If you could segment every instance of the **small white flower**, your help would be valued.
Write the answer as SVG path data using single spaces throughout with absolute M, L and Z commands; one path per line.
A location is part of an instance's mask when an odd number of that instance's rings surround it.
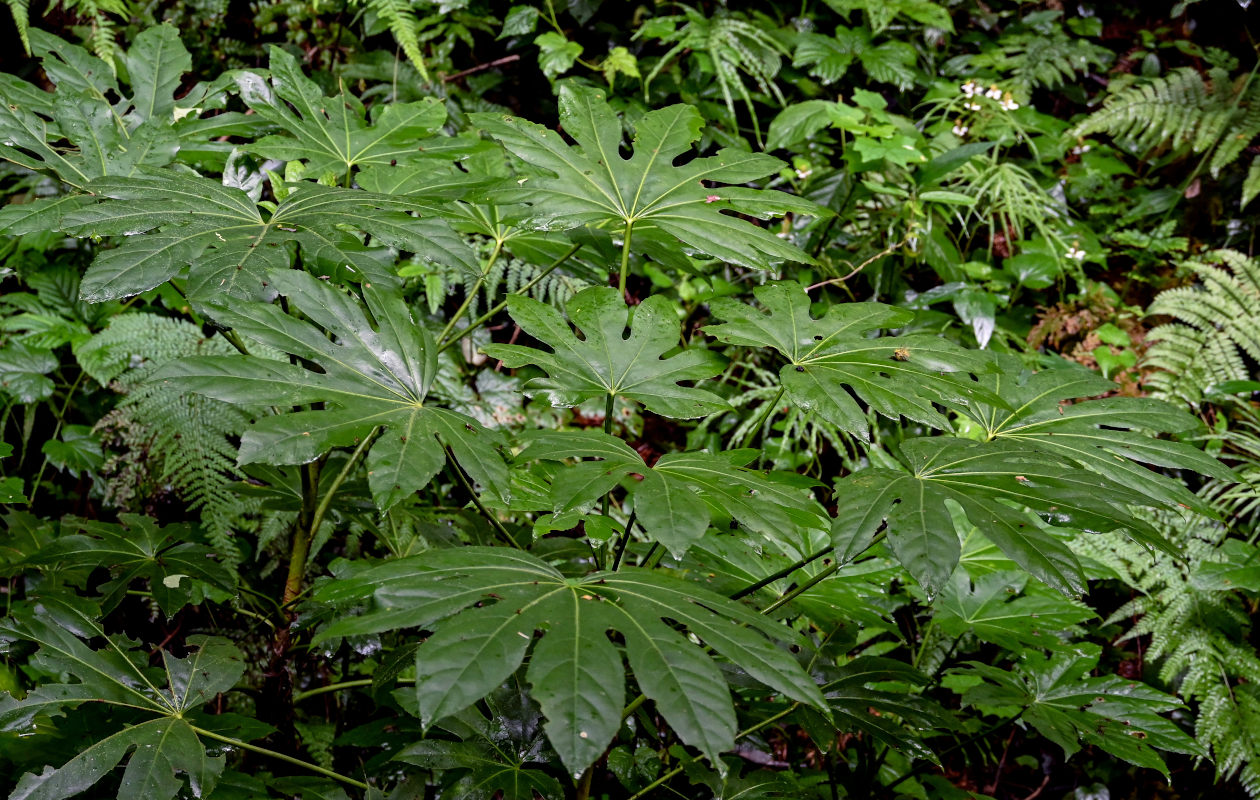
M 812 173 L 812 169 L 797 169 L 796 172 L 798 179 L 803 180 L 809 177 Z
M 960 89 L 963 95 L 969 98 L 974 96 L 980 92 L 980 88 L 978 84 L 976 84 L 974 80 L 970 80 L 962 85 Z
M 1090 151 L 1092 146 L 1085 144 L 1073 148 L 1072 153 L 1074 155 L 1081 155 Z
M 980 111 L 983 107 L 978 103 L 972 102 L 968 102 L 964 104 L 964 109 L 971 111 Z
M 1002 90 L 996 85 L 992 85 L 985 93 L 985 97 L 997 100 L 1002 98 L 1003 94 Z
M 959 137 L 965 137 L 969 132 L 969 127 L 965 126 L 960 119 L 952 128 L 952 133 Z
M 1021 105 L 1014 101 L 1011 94 L 1008 92 L 1004 94 L 1001 103 L 1001 108 L 1006 111 L 1012 111 L 1017 110 Z
M 1065 256 L 1066 258 L 1077 261 L 1083 261 L 1087 254 L 1086 252 L 1077 248 L 1075 244 L 1066 252 Z

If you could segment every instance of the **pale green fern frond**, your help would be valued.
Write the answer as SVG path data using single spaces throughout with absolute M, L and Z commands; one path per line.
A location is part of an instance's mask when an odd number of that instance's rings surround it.
M 29 57 L 31 50 L 28 33 L 29 29 L 29 0 L 6 0 L 10 12 L 25 52 Z
M 368 10 L 384 21 L 403 53 L 420 74 L 423 81 L 428 82 L 429 78 L 423 54 L 420 49 L 420 24 L 410 0 L 362 0 Z
M 1173 288 L 1159 294 L 1148 309 L 1148 314 L 1172 317 L 1176 321 L 1154 329 L 1147 338 L 1152 344 L 1145 357 L 1145 365 L 1153 370 L 1147 384 L 1157 396 L 1196 405 L 1203 399 L 1203 390 L 1225 381 L 1240 380 L 1249 376 L 1242 354 L 1260 362 L 1260 262 L 1235 251 L 1217 250 L 1181 264 L 1198 279 L 1193 285 Z
M 1138 618 L 1122 639 L 1148 638 L 1143 657 L 1158 664 L 1160 679 L 1175 689 L 1183 700 L 1195 706 L 1197 739 L 1209 749 L 1221 779 L 1236 776 L 1253 797 L 1260 797 L 1260 695 L 1252 688 L 1260 683 L 1260 659 L 1248 641 L 1250 616 L 1237 592 L 1205 587 L 1195 579 L 1201 566 L 1227 560 L 1221 547 L 1227 532 L 1224 526 L 1205 518 L 1168 512 L 1153 520 L 1182 556 L 1176 559 L 1161 551 L 1152 551 L 1122 536 L 1113 534 L 1086 537 L 1076 543 L 1083 554 L 1110 567 L 1137 596 L 1111 614 L 1104 624 L 1115 624 Z
M 1222 66 L 1210 69 L 1207 78 L 1191 68 L 1180 68 L 1150 82 L 1126 87 L 1109 98 L 1100 109 L 1070 131 L 1068 135 L 1077 137 L 1105 132 L 1136 153 L 1144 153 L 1158 146 L 1188 147 L 1195 153 L 1207 153 L 1209 170 L 1213 177 L 1219 177 L 1225 169 L 1235 163 L 1260 135 L 1260 84 L 1252 77 L 1232 79 Z M 1242 186 L 1241 205 L 1245 207 L 1260 191 L 1260 157 L 1255 157 Z
M 1209 83 L 1192 68 L 1180 68 L 1150 82 L 1130 86 L 1109 97 L 1101 108 L 1070 131 L 1069 136 L 1080 137 L 1104 132 L 1135 151 L 1144 152 L 1166 142 L 1178 144 L 1205 141 L 1205 130 L 1223 131 L 1229 120 L 1220 120 L 1220 111 L 1230 105 L 1231 91 Z
M 247 427 L 250 417 L 247 410 L 215 400 L 174 390 L 161 383 L 148 383 L 148 377 L 166 362 L 196 355 L 227 355 L 235 351 L 219 337 L 206 338 L 198 327 L 180 320 L 148 314 L 131 314 L 115 317 L 110 326 L 75 350 L 80 364 L 89 375 L 123 395 L 119 405 L 100 420 L 96 429 L 112 436 L 122 451 L 111 460 L 108 497 L 124 507 L 143 500 L 152 491 L 170 491 L 180 497 L 190 509 L 199 511 L 209 539 L 229 560 L 240 558 L 231 531 L 231 518 L 240 511 L 240 502 L 231 486 L 243 477 L 236 467 L 237 451 L 232 439 Z

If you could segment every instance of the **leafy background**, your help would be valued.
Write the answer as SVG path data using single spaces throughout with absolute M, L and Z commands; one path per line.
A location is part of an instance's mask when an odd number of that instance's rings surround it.
M 1254 797 L 1260 794 L 1260 664 L 1252 621 L 1260 595 L 1256 488 L 1260 465 L 1260 263 L 1252 257 L 1260 179 L 1260 91 L 1251 4 L 1212 0 L 1138 4 L 929 0 L 660 4 L 395 0 L 162 0 L 8 1 L 0 103 L 0 504 L 0 789 L 10 797 L 404 798 L 952 798 Z

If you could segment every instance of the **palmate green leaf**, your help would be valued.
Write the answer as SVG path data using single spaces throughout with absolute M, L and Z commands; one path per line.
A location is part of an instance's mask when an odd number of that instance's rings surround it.
M 401 295 L 365 284 L 362 295 L 370 318 L 355 298 L 303 272 L 284 270 L 271 274 L 271 284 L 312 322 L 298 321 L 273 304 L 213 302 L 205 304 L 210 316 L 243 336 L 319 367 L 322 373 L 286 362 L 252 356 L 202 356 L 169 362 L 153 376 L 182 389 L 247 407 L 322 404 L 321 408 L 280 413 L 257 420 L 241 437 L 240 463 L 298 464 L 313 460 L 335 447 L 354 446 L 380 426 L 385 432 L 372 444 L 367 456 L 369 485 L 378 507 L 385 510 L 428 484 L 445 463 L 447 446 L 460 464 L 492 497 L 507 492 L 507 468 L 497 449 L 501 437 L 464 415 L 425 404 L 437 370 L 437 352 L 430 332 L 415 319 Z
M 174 94 L 192 62 L 174 27 L 160 24 L 139 33 L 125 58 L 131 83 L 130 95 L 121 90 L 108 65 L 79 48 L 44 32 L 34 32 L 32 43 L 55 90 L 49 93 L 9 75 L 0 81 L 0 157 L 28 168 L 52 173 L 67 185 L 82 188 L 94 177 L 131 175 L 143 167 L 168 165 L 178 151 L 179 137 L 173 128 Z M 30 204 L 32 210 L 54 210 L 65 198 L 49 198 Z
M 950 422 L 934 407 L 934 403 L 961 409 L 981 399 L 999 408 L 1004 401 L 973 380 L 970 373 L 982 373 L 994 369 L 989 354 L 964 349 L 940 337 L 924 334 L 871 338 L 871 332 L 907 325 L 913 318 L 912 312 L 876 303 L 849 303 L 833 306 L 818 320 L 811 315 L 811 302 L 803 287 L 793 282 L 778 282 L 755 288 L 754 295 L 765 311 L 725 297 L 710 304 L 714 316 L 727 322 L 704 327 L 705 333 L 724 343 L 746 347 L 771 347 L 788 359 L 779 374 L 788 399 L 803 410 L 812 411 L 843 430 L 869 441 L 869 422 L 862 408 L 849 394 L 849 390 L 876 411 L 895 420 L 901 416 L 938 428 L 950 429 Z
M 1091 652 L 1059 652 L 1047 657 L 1027 652 L 1013 672 L 972 661 L 957 673 L 981 677 L 985 682 L 963 693 L 964 704 L 983 707 L 1006 706 L 1023 708 L 1022 719 L 1059 746 L 1070 756 L 1088 743 L 1112 755 L 1139 766 L 1157 769 L 1168 776 L 1168 770 L 1157 750 L 1207 757 L 1204 748 L 1175 724 L 1159 714 L 1183 707 L 1177 699 L 1139 682 L 1112 675 L 1090 677 L 1098 662 L 1098 650 Z
M 175 797 L 185 786 L 179 775 L 185 776 L 194 797 L 206 796 L 213 789 L 226 761 L 223 756 L 209 757 L 191 725 L 182 719 L 167 717 L 128 727 L 93 744 L 59 768 L 46 767 L 40 775 L 26 774 L 18 783 L 8 800 L 60 800 L 78 795 L 94 786 L 132 752 L 120 782 L 118 797 L 152 798 L 158 800 Z
M 417 218 L 406 212 L 416 210 L 427 213 L 429 207 L 421 202 L 302 183 L 268 215 L 245 192 L 209 179 L 167 171 L 154 171 L 124 179 L 102 179 L 89 187 L 98 202 L 65 215 L 65 226 L 78 235 L 126 236 L 118 247 L 100 252 L 84 276 L 81 290 L 83 298 L 96 302 L 132 295 L 156 287 L 189 266 L 188 296 L 198 301 L 221 296 L 256 299 L 275 296 L 267 280 L 268 270 L 288 268 L 291 244 L 301 249 L 306 266 L 340 279 L 389 286 L 401 284 L 393 271 L 394 255 L 385 247 L 366 245 L 344 227 L 371 233 L 375 244 L 389 245 L 441 260 L 455 268 L 476 269 L 476 260 L 469 248 L 451 249 L 449 240 L 454 234 L 437 218 Z
M 148 713 L 153 718 L 105 736 L 58 768 L 46 767 L 41 773 L 24 775 L 12 797 L 28 800 L 61 800 L 90 789 L 133 751 L 121 779 L 119 796 L 168 800 L 182 791 L 186 781 L 194 796 L 208 795 L 225 763 L 223 756 L 209 757 L 185 716 L 235 685 L 243 673 L 244 663 L 237 648 L 226 639 L 200 636 L 188 637 L 189 655 L 181 659 L 162 651 L 163 669 L 148 668 L 148 650 L 136 650 L 106 633 L 94 616 L 95 610 L 68 599 L 48 596 L 0 622 L 0 640 L 26 640 L 40 645 L 33 661 L 44 673 L 70 676 L 66 682 L 40 684 L 20 700 L 8 695 L 0 696 L 0 731 L 27 730 L 37 715 L 67 714 L 84 703 L 102 703 Z M 85 640 L 105 643 L 103 649 L 92 649 Z
M 446 109 L 440 100 L 431 97 L 412 103 L 382 103 L 374 107 L 369 121 L 361 99 L 344 90 L 334 97 L 325 97 L 316 83 L 305 76 L 297 60 L 285 50 L 273 46 L 270 50 L 270 80 L 253 72 L 237 73 L 236 82 L 242 98 L 257 114 L 284 129 L 287 134 L 267 136 L 245 146 L 247 150 L 266 158 L 305 162 L 311 175 L 333 174 L 340 180 L 354 169 L 370 166 L 404 166 L 436 159 L 455 161 L 483 147 L 476 137 L 449 137 L 437 135 L 446 121 Z
M 510 683 L 486 696 L 484 703 L 490 714 L 488 718 L 477 705 L 447 717 L 433 727 L 458 737 L 459 741 L 436 737 L 433 730 L 425 739 L 413 743 L 398 753 L 396 760 L 433 770 L 456 771 L 457 777 L 446 790 L 462 800 L 560 800 L 565 796 L 560 783 L 543 769 L 555 756 L 546 746 L 541 715 L 520 686 Z M 410 710 L 409 699 L 404 696 L 399 700 Z
M 807 496 L 805 487 L 785 485 L 744 466 L 756 457 L 755 449 L 716 453 L 692 452 L 665 454 L 650 468 L 638 453 L 618 438 L 594 431 L 540 431 L 525 436 L 526 446 L 517 456 L 518 463 L 540 460 L 599 459 L 563 466 L 556 471 L 550 487 L 551 512 L 573 525 L 601 498 L 631 476 L 641 476 L 641 481 L 628 481 L 628 490 L 638 521 L 650 539 L 660 543 L 678 557 L 703 536 L 710 524 L 723 526 L 729 519 L 741 528 L 772 540 L 791 543 L 795 532 L 802 530 L 825 530 L 829 523 L 824 508 Z
M 373 600 L 363 615 L 343 617 L 319 633 L 320 640 L 401 628 L 436 629 L 417 651 L 417 690 L 422 720 L 428 726 L 471 705 L 505 681 L 519 667 L 540 628 L 545 632 L 534 649 L 526 675 L 547 719 L 547 736 L 568 770 L 576 774 L 595 761 L 619 726 L 625 688 L 619 653 L 604 633 L 615 629 L 626 639 L 625 655 L 639 685 L 680 738 L 712 759 L 733 746 L 736 720 L 728 690 L 713 659 L 663 620 L 672 620 L 755 679 L 789 698 L 820 708 L 824 707 L 816 686 L 791 656 L 772 641 L 797 641 L 796 633 L 723 597 L 688 582 L 634 567 L 570 579 L 532 555 L 492 548 L 466 547 L 435 551 L 366 568 L 353 568 L 315 590 L 315 602 L 343 604 Z
M 564 229 L 587 225 L 611 224 L 618 231 L 630 230 L 630 248 L 668 264 L 679 264 L 678 246 L 688 253 L 705 255 L 750 268 L 764 269 L 772 262 L 813 262 L 806 254 L 763 229 L 738 218 L 734 214 L 764 218 L 789 212 L 820 216 L 831 212 L 787 193 L 713 184 L 744 184 L 778 172 L 783 163 L 770 156 L 726 149 L 677 167 L 673 163 L 699 139 L 704 120 L 692 106 L 676 105 L 649 112 L 637 121 L 632 158 L 621 158 L 622 125 L 600 91 L 567 85 L 560 89 L 561 125 L 577 144 L 571 147 L 555 131 L 518 118 L 489 113 L 471 114 L 472 122 L 503 143 L 510 152 L 541 173 L 492 193 L 495 202 L 531 204 L 523 224 L 545 229 Z
M 113 578 L 99 587 L 104 594 L 100 604 L 104 613 L 112 610 L 137 580 L 147 581 L 152 598 L 168 617 L 186 605 L 202 602 L 209 587 L 230 593 L 235 587 L 231 573 L 213 558 L 214 554 L 209 547 L 189 541 L 191 533 L 187 524 L 160 528 L 152 518 L 131 514 L 122 514 L 119 525 L 72 517 L 62 519 L 61 535 L 29 558 L 27 563 L 35 566 L 77 569 L 99 567 L 109 569 Z
M 1014 572 L 995 572 L 971 578 L 962 570 L 956 570 L 950 583 L 937 600 L 933 619 L 946 634 L 958 637 L 970 632 L 983 642 L 991 642 L 1015 651 L 1022 647 L 1049 648 L 1070 646 L 1061 641 L 1075 625 L 1096 616 L 1087 606 L 1058 595 L 1044 592 L 1024 594 L 1027 576 Z
M 694 418 L 730 408 L 724 400 L 711 392 L 678 385 L 679 381 L 707 380 L 721 372 L 723 361 L 703 348 L 689 348 L 673 356 L 663 357 L 679 345 L 681 326 L 673 303 L 661 295 L 650 297 L 631 311 L 612 287 L 593 287 L 576 294 L 565 304 L 569 319 L 582 335 L 580 339 L 553 307 L 521 295 L 508 296 L 509 313 L 522 330 L 553 349 L 551 353 L 527 346 L 499 344 L 483 347 L 485 353 L 512 368 L 534 363 L 549 374 L 526 382 L 525 392 L 545 394 L 554 406 L 571 407 L 592 399 L 624 397 L 640 403 L 654 413 L 677 418 Z M 629 327 L 629 337 L 622 334 Z
M 869 541 L 884 523 L 894 554 L 932 597 L 944 587 L 960 556 L 960 542 L 946 501 L 956 503 L 968 520 L 1015 562 L 1051 587 L 1076 596 L 1085 591 L 1085 577 L 1078 560 L 1066 544 L 1037 525 L 1023 509 L 1030 509 L 1054 524 L 1089 531 L 1123 530 L 1147 543 L 1167 546 L 1151 526 L 1133 515 L 1126 505 L 1152 505 L 1149 498 L 1102 476 L 1008 442 L 978 442 L 942 437 L 911 439 L 899 448 L 908 466 L 907 472 L 878 468 L 862 470 L 836 483 L 842 507 L 859 511 L 838 516 L 832 531 L 838 548 L 854 541 Z
M 1144 466 L 1186 470 L 1223 480 L 1235 478 L 1231 470 L 1193 445 L 1151 435 L 1189 433 L 1203 426 L 1195 417 L 1165 402 L 1149 398 L 1112 397 L 1077 403 L 1079 398 L 1094 396 L 1115 390 L 1115 383 L 1083 368 L 1070 365 L 1034 373 L 1023 369 L 1017 357 L 1003 356 L 1000 362 L 1002 371 L 982 376 L 981 383 L 1010 404 L 1006 409 L 989 405 L 983 399 L 960 411 L 980 425 L 988 440 L 1005 442 L 1095 472 L 1159 504 L 1192 508 L 1199 513 L 1212 514 L 1210 507 L 1181 482 Z

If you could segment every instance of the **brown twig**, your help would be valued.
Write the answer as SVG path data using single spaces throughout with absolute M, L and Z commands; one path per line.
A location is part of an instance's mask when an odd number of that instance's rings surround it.
M 1033 792 L 1026 796 L 1023 800 L 1036 800 L 1042 793 L 1047 786 L 1050 780 L 1050 774 L 1046 773 L 1043 778 L 1042 782 Z
M 883 257 L 892 253 L 904 244 L 904 242 L 897 242 L 863 262 L 846 275 L 842 277 L 830 279 L 816 283 L 806 288 L 806 292 L 825 286 L 837 283 L 842 283 L 855 276 L 866 267 Z
M 513 54 L 495 60 L 472 67 L 442 78 L 443 83 L 448 83 L 475 73 L 520 60 L 520 54 Z

